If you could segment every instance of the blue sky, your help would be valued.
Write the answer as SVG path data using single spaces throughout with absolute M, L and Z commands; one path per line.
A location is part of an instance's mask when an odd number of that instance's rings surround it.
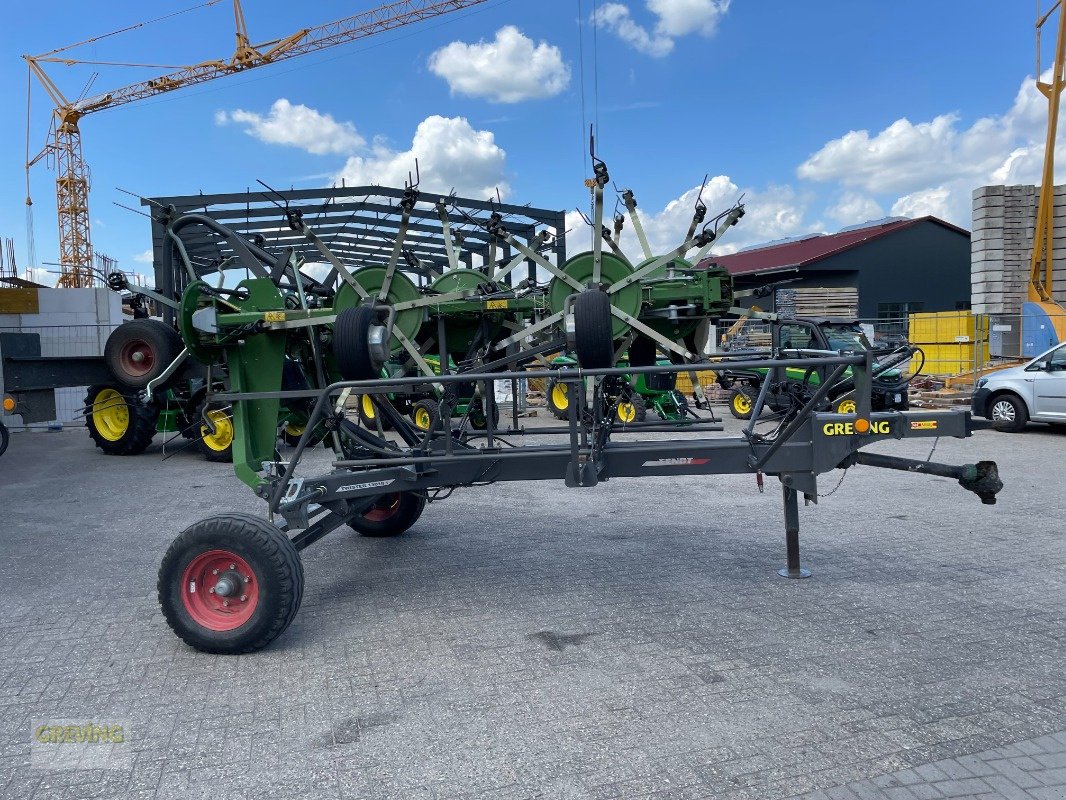
M 1035 64 L 1032 4 L 936 0 L 765 2 L 742 0 L 631 0 L 625 2 L 490 0 L 480 6 L 342 47 L 89 116 L 82 121 L 84 151 L 93 174 L 93 244 L 128 269 L 147 270 L 137 259 L 150 245 L 147 220 L 113 205 L 130 201 L 114 187 L 151 195 L 243 190 L 261 179 L 274 186 L 305 188 L 347 180 L 395 183 L 419 157 L 427 188 L 485 193 L 496 185 L 514 202 L 569 209 L 586 203 L 583 122 L 599 121 L 600 152 L 620 186 L 633 187 L 656 247 L 678 244 L 704 173 L 713 177 L 704 198 L 721 210 L 745 191 L 749 214 L 722 245 L 728 249 L 812 231 L 828 231 L 881 216 L 933 213 L 968 227 L 970 190 L 986 183 L 1034 182 L 1039 176 L 1046 108 L 1032 87 Z M 38 53 L 196 3 L 53 2 L 44 7 L 24 3 L 0 33 L 5 123 L 0 128 L 0 236 L 16 238 L 20 266 L 25 267 L 24 110 L 26 70 L 21 53 Z M 233 51 L 232 13 L 227 1 L 71 52 L 80 58 L 179 64 L 229 56 Z M 275 0 L 244 0 L 252 41 L 262 41 L 371 8 L 372 3 L 327 0 L 295 6 Z M 57 260 L 53 174 L 41 164 L 32 171 L 38 261 Z M 167 71 L 53 66 L 50 72 L 68 96 L 76 96 L 94 68 L 100 71 L 90 95 Z M 48 98 L 34 85 L 31 145 L 35 153 L 44 143 Z

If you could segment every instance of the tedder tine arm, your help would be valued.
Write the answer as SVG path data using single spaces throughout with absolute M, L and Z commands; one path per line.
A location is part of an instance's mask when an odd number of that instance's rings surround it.
M 653 257 L 653 254 L 649 244 L 638 213 L 634 194 L 631 189 L 627 189 L 622 192 L 622 198 L 630 217 L 635 232 L 642 249 L 644 259 L 649 259 Z
M 442 198 L 436 204 L 437 213 L 442 225 L 442 237 L 444 244 L 450 270 L 455 270 L 459 268 L 458 256 L 450 230 L 450 222 L 447 207 Z
M 561 311 L 544 318 L 536 323 L 524 328 L 512 335 L 496 342 L 493 349 L 498 350 L 514 343 L 519 342 L 531 335 L 547 328 L 563 319 L 565 312 Z
M 663 336 L 647 325 L 641 322 L 636 318 L 617 307 L 612 305 L 610 310 L 613 315 L 621 319 L 641 333 L 650 338 L 664 348 L 679 355 L 689 361 L 695 361 L 697 356 L 683 347 Z

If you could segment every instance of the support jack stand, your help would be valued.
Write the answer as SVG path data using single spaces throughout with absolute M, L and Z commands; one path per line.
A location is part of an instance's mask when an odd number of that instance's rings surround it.
M 811 577 L 811 572 L 801 567 L 799 547 L 799 521 L 798 498 L 797 490 L 788 486 L 783 486 L 783 493 L 786 534 L 786 547 L 787 567 L 779 570 L 778 574 L 782 577 L 796 579 L 803 579 Z

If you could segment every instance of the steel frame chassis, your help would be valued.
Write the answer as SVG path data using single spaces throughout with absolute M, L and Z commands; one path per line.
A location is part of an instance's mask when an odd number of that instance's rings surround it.
M 957 478 L 963 487 L 979 493 L 990 503 L 1001 486 L 994 465 L 956 467 L 880 456 L 864 462 L 858 451 L 870 443 L 888 438 L 951 436 L 964 439 L 977 427 L 968 411 L 870 413 L 870 354 L 841 354 L 818 351 L 789 351 L 791 356 L 730 362 L 730 367 L 768 366 L 772 374 L 796 366 L 824 368 L 837 375 L 851 366 L 858 386 L 867 390 L 857 395 L 857 414 L 822 413 L 825 391 L 818 391 L 798 410 L 782 419 L 775 436 L 756 434 L 757 413 L 740 437 L 705 437 L 700 432 L 723 429 L 718 425 L 679 426 L 648 423 L 625 425 L 614 423 L 598 401 L 599 384 L 604 376 L 677 371 L 677 364 L 591 370 L 576 368 L 530 371 L 445 374 L 433 379 L 438 383 L 474 382 L 482 385 L 482 397 L 489 401 L 484 447 L 476 447 L 444 428 L 419 432 L 384 401 L 377 406 L 406 444 L 401 447 L 344 419 L 343 400 L 352 390 L 375 397 L 417 390 L 428 382 L 420 377 L 335 382 L 321 391 L 237 393 L 221 394 L 218 399 L 236 403 L 266 399 L 316 398 L 306 430 L 288 461 L 263 464 L 267 479 L 255 489 L 267 502 L 271 521 L 279 514 L 297 549 L 304 549 L 367 509 L 383 494 L 401 491 L 421 493 L 433 501 L 435 493 L 505 481 L 563 479 L 568 487 L 590 487 L 610 478 L 761 473 L 777 476 L 782 484 L 786 535 L 786 565 L 779 574 L 795 579 L 810 576 L 800 562 L 798 497 L 817 504 L 817 475 L 857 463 L 903 470 L 931 472 Z M 546 430 L 496 430 L 491 411 L 491 382 L 524 378 L 554 379 L 571 385 L 572 402 L 567 426 Z M 297 469 L 319 419 L 364 446 L 364 453 L 336 460 L 330 473 L 297 478 Z M 675 431 L 683 437 L 657 440 L 611 441 L 612 433 Z M 501 437 L 527 434 L 565 437 L 559 442 L 514 445 Z M 869 434 L 854 433 L 858 419 L 869 423 Z M 695 368 L 714 369 L 711 360 Z M 756 413 L 766 398 L 759 397 Z
M 246 240 L 262 234 L 265 248 L 279 252 L 291 246 L 299 256 L 319 262 L 321 254 L 302 233 L 287 228 L 275 198 L 308 215 L 308 223 L 336 256 L 351 266 L 386 265 L 403 220 L 398 202 L 404 199 L 405 190 L 381 185 L 300 190 L 259 191 L 145 198 L 141 202 L 158 210 L 151 214 L 156 286 L 166 298 L 180 294 L 191 279 L 184 269 L 175 269 L 164 256 L 169 248 L 166 220 L 188 213 L 201 213 Z M 472 269 L 474 256 L 485 257 L 496 247 L 495 238 L 485 227 L 492 213 L 505 215 L 510 233 L 530 246 L 537 244 L 537 227 L 551 231 L 551 243 L 545 246 L 559 266 L 566 260 L 566 227 L 564 211 L 441 195 L 419 190 L 419 205 L 411 211 L 404 244 L 430 267 L 442 271 L 450 267 L 445 218 L 454 237 L 457 226 L 463 226 L 461 244 L 453 248 L 460 265 Z M 188 253 L 200 277 L 214 272 L 217 264 L 237 254 L 231 242 L 202 230 L 186 236 Z M 536 265 L 527 259 L 527 275 L 513 274 L 512 284 L 535 273 Z M 513 255 L 512 248 L 500 242 L 500 250 L 507 259 Z M 436 209 L 438 202 L 455 208 L 442 214 Z M 164 309 L 167 320 L 172 312 Z

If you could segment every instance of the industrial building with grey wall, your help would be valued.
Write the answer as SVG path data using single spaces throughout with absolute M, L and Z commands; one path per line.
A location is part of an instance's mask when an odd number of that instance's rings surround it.
M 789 287 L 849 287 L 858 289 L 858 315 L 864 319 L 898 319 L 915 312 L 950 311 L 969 308 L 971 292 L 970 263 L 970 234 L 965 230 L 933 216 L 915 219 L 891 220 L 826 235 L 817 235 L 708 259 L 725 267 L 734 276 L 738 290 L 764 286 L 780 281 L 790 281 Z

